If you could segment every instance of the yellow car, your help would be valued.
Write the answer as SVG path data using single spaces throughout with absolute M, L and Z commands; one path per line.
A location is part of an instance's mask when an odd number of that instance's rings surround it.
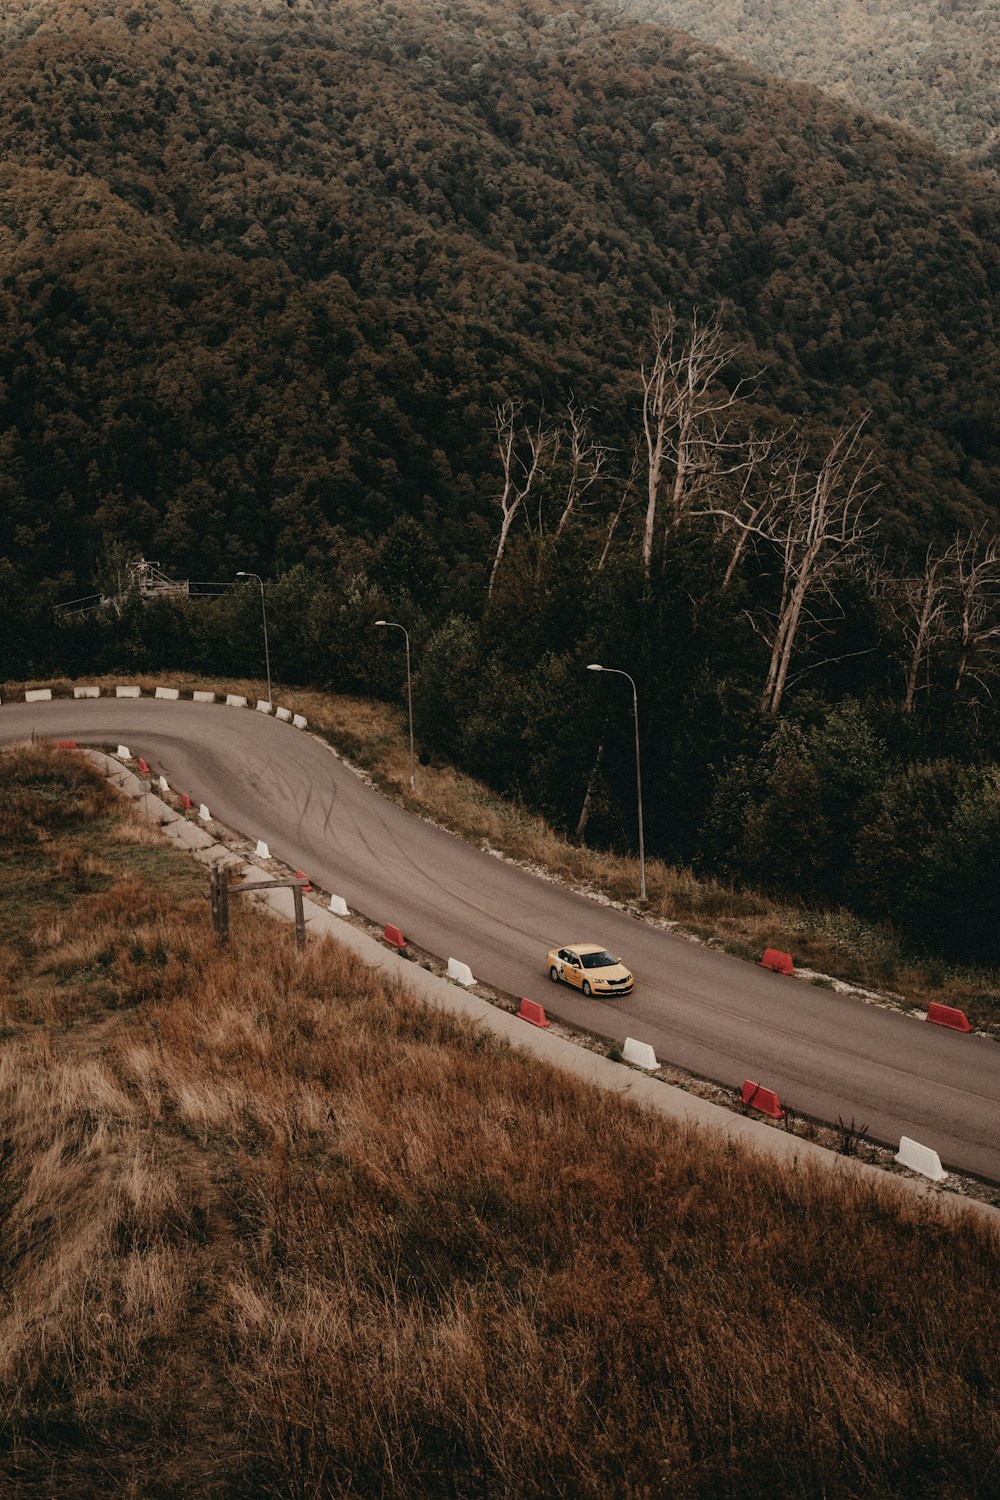
M 554 984 L 562 981 L 581 990 L 584 996 L 624 994 L 633 989 L 633 975 L 620 961 L 597 944 L 579 943 L 550 951 L 547 956 L 547 965 L 550 978 Z

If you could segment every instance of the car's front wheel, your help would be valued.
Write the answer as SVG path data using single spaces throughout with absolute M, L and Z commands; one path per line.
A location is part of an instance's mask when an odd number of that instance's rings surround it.
M 584 980 L 582 984 L 582 992 L 585 997 L 590 998 L 592 995 L 592 990 L 588 981 Z
M 557 969 L 554 965 L 549 968 L 549 974 L 550 980 L 554 983 L 558 983 L 560 977 Z

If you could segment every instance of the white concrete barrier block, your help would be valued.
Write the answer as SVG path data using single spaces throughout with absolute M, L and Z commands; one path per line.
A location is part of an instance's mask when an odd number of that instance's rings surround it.
M 258 858 L 268 860 L 271 858 L 268 843 L 262 840 L 258 840 L 256 844 L 255 853 Z
M 292 711 L 283 707 L 278 707 L 275 711 L 276 717 L 282 721 L 288 723 L 292 722 Z
M 192 693 L 192 701 L 204 703 L 214 703 L 216 700 L 216 693 L 208 691 L 197 690 Z
M 234 694 L 227 694 L 225 701 L 228 706 L 237 706 L 243 708 L 249 707 L 248 700 L 245 696 Z
M 307 727 L 307 719 L 303 716 L 297 714 L 293 716 L 292 722 L 295 728 L 304 729 Z
M 468 965 L 454 958 L 448 959 L 447 977 L 466 987 L 472 986 L 476 982 Z
M 271 714 L 273 705 L 269 701 L 261 700 L 257 700 L 256 705 L 256 711 L 266 714 Z
M 202 821 L 206 822 L 210 821 L 210 813 L 207 807 L 204 803 L 201 803 L 199 807 L 199 817 Z
M 27 690 L 24 696 L 27 703 L 43 701 L 48 701 L 52 699 L 52 693 L 51 689 L 42 689 L 38 690 Z
M 902 1165 L 937 1182 L 944 1180 L 949 1175 L 943 1169 L 938 1153 L 904 1136 L 900 1141 L 900 1148 L 895 1160 Z
M 655 1071 L 658 1066 L 654 1051 L 651 1045 L 626 1037 L 622 1055 L 624 1060 L 646 1070 Z
M 116 698 L 137 698 L 141 697 L 141 688 L 137 685 L 120 685 L 116 687 Z
M 161 791 L 169 791 L 169 785 L 166 778 L 161 774 L 159 777 L 159 787 Z
M 101 691 L 99 686 L 88 686 L 74 686 L 73 693 L 74 699 L 82 699 L 99 698 Z
M 177 689 L 158 686 L 155 690 L 155 699 L 174 701 L 179 699 L 179 690 Z
M 346 901 L 341 897 L 337 895 L 331 895 L 330 899 L 329 908 L 330 912 L 341 917 L 346 917 L 348 914 L 348 907 Z
M 116 753 L 119 758 L 124 759 L 131 759 L 131 753 L 128 747 L 123 745 L 119 744 Z

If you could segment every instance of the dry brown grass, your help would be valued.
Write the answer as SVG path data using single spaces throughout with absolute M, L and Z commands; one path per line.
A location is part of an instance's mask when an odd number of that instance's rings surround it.
M 791 1496 L 991 1496 L 996 1493 L 998 1241 L 980 1226 L 811 1172 L 784 1173 L 573 1081 L 421 1006 L 329 942 L 297 955 L 290 934 L 250 908 L 234 910 L 232 949 L 218 950 L 186 856 L 118 841 L 112 796 L 72 760 L 34 749 L 0 761 L 0 801 L 34 787 L 35 857 L 54 865 L 82 834 L 99 859 L 125 862 L 81 892 L 66 878 L 48 909 L 21 920 L 21 965 L 7 974 L 0 1096 L 5 1135 L 0 1182 L 0 1384 L 3 1418 L 0 1491 L 19 1496 L 149 1495 L 426 1497 Z M 65 809 L 53 788 L 68 775 Z M 0 886 L 5 915 L 16 893 Z

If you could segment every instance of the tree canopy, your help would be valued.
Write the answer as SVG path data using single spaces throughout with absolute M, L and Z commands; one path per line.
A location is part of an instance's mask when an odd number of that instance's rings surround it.
M 640 18 L 651 18 L 688 31 L 762 71 L 813 84 L 851 105 L 925 132 L 939 146 L 995 173 L 1000 167 L 1000 98 L 996 87 L 1000 69 L 1000 10 L 977 0 L 813 0 L 805 6 L 791 0 L 679 0 L 620 0 L 621 9 Z
M 599 412 L 602 440 L 625 450 L 636 435 L 639 345 L 657 307 L 719 309 L 740 349 L 731 379 L 759 370 L 755 420 L 806 419 L 823 436 L 863 407 L 884 450 L 886 538 L 912 544 L 994 506 L 1000 489 L 996 332 L 998 199 L 986 183 L 897 129 L 844 109 L 813 91 L 761 79 L 659 26 L 640 25 L 594 5 L 393 3 L 208 4 L 200 0 L 11 4 L 0 65 L 0 485 L 0 550 L 16 573 L 70 596 L 87 583 L 104 542 L 121 537 L 186 573 L 210 577 L 234 555 L 288 564 L 331 557 L 339 529 L 371 538 L 404 512 L 433 530 L 446 557 L 485 559 L 496 483 L 492 407 L 508 396 L 539 412 L 574 397 Z

